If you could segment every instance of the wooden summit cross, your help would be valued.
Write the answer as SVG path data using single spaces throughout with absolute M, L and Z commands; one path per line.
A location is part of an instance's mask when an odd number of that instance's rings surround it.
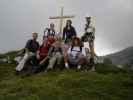
M 62 7 L 61 10 L 61 15 L 59 16 L 51 17 L 48 19 L 60 19 L 60 26 L 59 24 L 60 31 L 60 35 L 62 33 L 63 21 L 63 19 L 72 18 L 76 17 L 74 16 L 64 16 L 64 7 Z

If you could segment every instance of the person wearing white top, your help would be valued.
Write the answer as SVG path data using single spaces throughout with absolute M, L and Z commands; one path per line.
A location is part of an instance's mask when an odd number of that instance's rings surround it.
M 86 57 L 86 52 L 84 47 L 82 47 L 81 42 L 79 38 L 75 37 L 76 38 L 73 38 L 71 47 L 68 49 L 67 54 L 65 58 L 65 67 L 68 68 L 69 68 L 69 65 L 76 65 L 78 69 L 81 69 L 82 65 L 83 65 L 87 62 Z
M 80 52 L 83 56 L 86 56 L 85 48 L 83 47 L 80 48 L 79 46 L 74 46 L 76 47 L 70 47 L 67 53 L 69 54 L 74 58 L 76 58 L 77 54 L 78 56 Z M 81 49 L 82 49 L 82 50 L 81 51 Z
M 82 35 L 81 40 L 84 42 L 88 42 L 89 43 L 89 47 L 91 55 L 90 62 L 92 62 L 92 65 L 96 64 L 94 62 L 94 58 L 97 57 L 96 53 L 95 52 L 95 48 L 94 44 L 95 38 L 95 26 L 94 28 L 91 24 L 92 19 L 91 21 L 92 17 L 90 17 L 86 16 L 85 20 L 86 18 L 85 31 L 85 32 L 83 36 Z M 92 68 L 93 72 L 95 69 L 93 66 Z
M 48 37 L 49 36 L 55 36 L 56 34 L 56 32 L 54 28 L 55 28 L 55 27 L 54 23 L 50 23 L 50 28 L 46 28 L 44 31 L 44 35 L 43 38 L 45 41 Z

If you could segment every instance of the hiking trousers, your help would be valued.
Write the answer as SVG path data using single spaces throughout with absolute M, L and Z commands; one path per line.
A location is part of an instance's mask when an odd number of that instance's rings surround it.
M 63 58 L 63 55 L 60 53 L 56 53 L 55 55 L 50 58 L 48 67 L 46 68 L 49 69 L 53 69 L 53 68 L 57 61 L 57 65 L 60 65 Z
M 24 67 L 24 66 L 28 59 L 32 57 L 33 56 L 35 56 L 35 54 L 31 52 L 27 53 L 25 53 L 25 54 L 22 60 L 21 60 L 16 68 L 16 71 L 21 71 Z

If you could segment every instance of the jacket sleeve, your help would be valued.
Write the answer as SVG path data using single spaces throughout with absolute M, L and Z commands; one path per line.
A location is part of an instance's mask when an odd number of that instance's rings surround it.
M 26 53 L 27 52 L 29 52 L 29 48 L 30 50 L 32 40 L 28 40 L 25 46 Z
M 33 40 L 28 40 L 25 46 L 25 49 L 29 49 L 31 45 L 32 41 Z
M 77 36 L 77 34 L 75 28 L 73 26 L 73 35 L 76 36 Z
M 66 31 L 64 27 L 63 32 L 63 41 L 65 39 Z

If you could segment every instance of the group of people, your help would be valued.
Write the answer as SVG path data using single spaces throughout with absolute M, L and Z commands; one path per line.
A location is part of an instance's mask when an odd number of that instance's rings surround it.
M 81 38 L 77 37 L 76 29 L 72 26 L 72 22 L 71 20 L 67 20 L 66 23 L 66 25 L 63 30 L 63 37 L 57 34 L 54 28 L 56 26 L 52 23 L 51 23 L 49 28 L 47 28 L 44 30 L 43 41 L 42 45 L 39 45 L 38 41 L 37 43 L 38 33 L 32 33 L 32 39 L 28 40 L 24 49 L 24 54 L 22 58 L 18 63 L 18 65 L 16 68 L 16 72 L 19 73 L 29 66 L 27 64 L 31 65 L 34 70 L 34 72 L 40 71 L 44 68 L 46 72 L 53 69 L 55 66 L 59 68 L 64 68 L 68 69 L 72 67 L 76 67 L 78 71 L 85 67 L 87 68 L 91 68 L 91 70 L 95 71 L 95 67 L 94 58 L 96 55 L 94 49 L 95 32 L 95 28 L 92 26 L 91 25 L 91 17 L 86 17 L 85 31 L 82 37 Z M 84 46 L 84 42 L 88 42 L 89 44 L 89 48 L 85 48 Z

